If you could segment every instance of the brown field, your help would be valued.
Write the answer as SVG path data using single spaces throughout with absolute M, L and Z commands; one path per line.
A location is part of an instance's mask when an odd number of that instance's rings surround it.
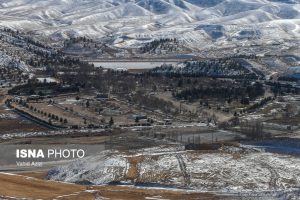
M 25 173 L 26 176 L 20 175 L 0 174 L 0 197 L 5 198 L 12 197 L 30 199 L 61 199 L 92 200 L 98 198 L 106 198 L 114 200 L 139 200 L 154 197 L 158 199 L 183 200 L 194 200 L 198 199 L 205 200 L 215 200 L 219 198 L 212 194 L 204 193 L 183 192 L 171 190 L 151 189 L 145 189 L 123 186 L 85 186 L 44 180 L 41 179 L 44 175 L 43 171 L 39 173 Z
M 53 114 L 59 116 L 59 118 L 65 118 L 68 120 L 68 124 L 71 125 L 83 125 L 83 119 L 72 113 L 67 112 L 60 108 L 56 107 L 52 105 L 49 105 L 45 103 L 30 103 L 29 106 L 32 106 L 38 110 L 40 110 L 44 112 Z M 48 122 L 49 117 L 42 114 L 33 111 L 28 108 L 23 107 L 15 103 L 14 102 L 13 106 L 25 112 L 46 122 Z M 62 123 L 52 120 L 54 124 L 61 125 Z
M 0 133 L 2 134 L 6 132 L 18 132 L 18 131 L 23 132 L 27 132 L 42 131 L 47 129 L 41 127 L 34 124 L 29 123 L 22 120 L 18 120 L 18 119 L 16 120 L 0 120 Z
M 37 125 L 19 117 L 15 118 L 17 119 L 0 119 L 0 133 L 3 134 L 9 132 L 19 132 L 17 131 L 24 132 L 42 131 L 47 130 L 47 129 Z M 5 110 L 5 107 L 1 106 L 3 107 L 0 107 L 0 114 L 14 114 L 13 112 L 9 110 Z
M 20 131 L 23 132 L 42 131 L 46 130 L 46 129 L 39 126 L 28 121 L 18 117 L 19 118 L 13 119 L 0 119 L 0 133 L 3 134 L 7 132 L 16 132 Z M 6 110 L 6 108 L 4 105 L 6 99 L 10 97 L 7 94 L 6 96 L 6 91 L 0 90 L 0 114 L 14 114 L 12 111 L 8 110 Z

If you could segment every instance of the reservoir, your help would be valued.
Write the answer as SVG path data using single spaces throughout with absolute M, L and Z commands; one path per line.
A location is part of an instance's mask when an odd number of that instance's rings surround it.
M 89 63 L 94 64 L 95 67 L 102 67 L 108 69 L 116 69 L 114 70 L 120 69 L 124 70 L 133 69 L 152 69 L 156 67 L 159 67 L 164 64 L 170 65 L 171 63 L 174 67 L 179 62 L 175 61 L 94 61 Z

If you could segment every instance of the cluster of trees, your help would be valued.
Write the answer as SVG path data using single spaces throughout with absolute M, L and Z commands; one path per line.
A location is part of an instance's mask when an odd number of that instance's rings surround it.
M 257 81 L 254 85 L 250 85 L 246 87 L 240 86 L 228 86 L 226 87 L 219 85 L 215 87 L 203 87 L 201 86 L 197 88 L 193 87 L 194 88 L 188 88 L 176 93 L 172 93 L 174 94 L 172 95 L 178 99 L 182 99 L 191 101 L 199 99 L 211 98 L 228 99 L 239 99 L 244 100 L 240 102 L 247 104 L 245 103 L 247 103 L 244 99 L 246 97 L 250 99 L 254 99 L 264 94 L 265 90 L 262 84 L 258 82 Z
M 34 46 L 46 49 L 51 49 L 51 48 L 44 44 L 39 41 L 35 40 L 31 37 L 27 36 L 24 35 L 27 35 L 23 32 L 18 31 L 20 30 L 15 30 L 17 31 L 7 28 L 3 28 L 5 29 L 1 29 L 1 31 L 6 33 L 8 35 L 17 39 L 19 39 L 19 41 L 14 41 L 15 43 L 21 45 L 20 41 L 22 41 L 26 42 L 27 45 L 34 45 Z
M 0 68 L 0 81 L 2 85 L 2 82 L 13 81 L 20 83 L 22 81 L 24 81 L 28 79 L 28 75 L 23 75 L 21 70 L 17 68 L 13 68 L 5 67 L 4 68 Z
M 174 52 L 177 48 L 176 47 L 178 44 L 178 40 L 175 38 L 161 38 L 163 39 L 158 39 L 154 40 L 151 42 L 146 44 L 145 46 L 141 47 L 140 51 L 143 53 L 152 52 L 156 50 L 157 48 L 161 49 L 165 49 L 172 52 L 173 50 Z
M 53 74 L 59 69 L 63 68 L 70 69 L 78 68 L 83 67 L 90 69 L 94 66 L 93 65 L 88 63 L 89 62 L 82 61 L 77 58 L 75 58 L 68 56 L 64 56 L 64 54 L 60 53 L 53 53 L 49 54 L 49 53 L 44 51 L 34 50 L 34 54 L 39 56 L 33 56 L 29 59 L 25 63 L 33 67 L 46 67 L 49 72 L 51 72 L 51 70 L 54 70 Z
M 90 38 L 88 38 L 84 36 L 82 37 L 73 37 L 64 41 L 64 47 L 65 49 L 70 47 L 71 46 L 75 44 L 79 44 L 83 45 L 83 47 L 95 48 L 98 49 L 102 47 L 102 44 L 97 43 L 97 42 Z
M 298 82 L 299 80 L 299 79 L 294 77 L 288 76 L 281 76 L 277 79 L 280 81 L 294 82 Z
M 285 93 L 299 94 L 300 91 L 299 88 L 295 87 L 290 84 L 287 83 L 285 84 L 277 82 L 267 82 L 266 84 L 270 86 L 271 87 L 271 91 L 273 92 L 275 96 L 282 95 L 287 94 Z
M 21 32 L 12 30 L 10 29 L 5 29 L 0 31 L 5 31 L 7 36 L 0 38 L 3 40 L 7 43 L 13 46 L 18 47 L 11 50 L 14 52 L 10 52 L 8 48 L 8 53 L 12 53 L 10 54 L 13 55 L 18 52 L 18 59 L 25 61 L 27 64 L 30 63 L 30 57 L 33 59 L 38 60 L 42 58 L 42 57 L 55 56 L 61 55 L 58 51 L 53 49 L 45 44 L 44 44 L 39 41 L 35 40 L 31 37 Z M 13 50 L 15 49 L 19 50 L 17 51 Z M 21 50 L 23 50 L 23 54 L 22 52 Z M 33 63 L 31 62 L 31 64 L 35 64 Z
M 60 76 L 61 80 L 66 83 L 70 85 L 74 85 L 87 91 L 93 87 L 97 89 L 101 93 L 106 93 L 110 92 L 116 94 L 128 94 L 136 89 L 137 83 L 140 79 L 139 77 L 128 73 L 129 72 L 121 72 L 109 70 L 104 73 L 101 69 L 96 68 L 91 73 L 84 73 L 87 71 L 79 71 L 79 73 L 73 74 L 67 73 Z
M 63 124 L 67 124 L 68 122 L 69 121 L 65 118 L 59 117 L 59 116 L 49 112 L 48 113 L 45 111 L 39 109 L 31 105 L 30 105 L 25 101 L 21 99 L 19 100 L 18 100 L 15 102 L 24 107 L 25 107 L 31 111 L 32 111 L 39 114 L 43 117 L 48 117 L 48 123 L 51 124 L 52 124 L 52 120 L 59 122 Z
M 172 103 L 156 97 L 154 96 L 145 95 L 143 92 L 138 92 L 137 94 L 133 96 L 132 101 L 136 104 L 143 106 L 149 109 L 154 110 L 158 109 L 165 113 L 169 113 L 169 114 L 177 112 L 177 111 Z
M 57 50 L 39 41 L 34 40 L 32 37 L 28 36 L 24 33 L 18 31 L 14 31 L 10 29 L 3 29 L 2 31 L 6 32 L 7 35 L 11 36 L 11 38 L 8 38 L 6 42 L 16 47 L 19 51 L 18 59 L 22 60 L 28 65 L 35 67 L 47 67 L 49 72 L 54 70 L 53 75 L 59 68 L 66 68 L 72 70 L 75 68 L 79 68 L 83 67 L 87 70 L 91 70 L 93 67 L 93 65 L 74 57 L 66 56 L 61 50 Z M 84 38 L 80 38 L 80 39 L 88 41 L 88 39 Z
M 54 94 L 61 93 L 74 92 L 78 92 L 79 90 L 80 89 L 76 86 L 66 86 L 53 82 L 49 83 L 45 82 L 42 83 L 38 82 L 30 81 L 26 84 L 22 85 L 18 85 L 14 87 L 8 91 L 8 94 L 13 95 L 23 94 L 32 95 L 38 95 L 43 96 L 46 94 L 42 91 L 47 91 L 48 95 L 50 93 Z
M 163 75 L 171 77 L 175 76 L 200 77 L 204 76 L 213 77 L 241 78 L 248 79 L 258 79 L 259 76 L 255 73 L 251 71 L 247 68 L 243 62 L 237 59 L 224 58 L 222 59 L 212 59 L 196 61 L 187 61 L 184 63 L 185 67 L 180 68 L 169 65 L 163 65 L 148 72 L 153 75 Z
M 95 42 L 93 40 L 84 36 L 80 36 L 82 37 L 73 37 L 68 40 L 64 41 L 65 44 L 70 43 L 86 42 L 91 42 L 89 43 Z
M 248 112 L 252 112 L 258 109 L 259 108 L 263 107 L 265 105 L 269 102 L 275 99 L 271 97 L 267 97 L 261 100 L 261 101 L 254 104 L 250 106 L 247 110 Z
M 110 47 L 105 43 L 93 40 L 93 39 L 85 37 L 72 37 L 72 38 L 65 40 L 63 46 L 64 44 L 64 51 L 67 52 L 77 51 L 78 50 L 88 52 L 91 54 L 96 55 L 106 53 L 108 53 L 110 56 L 111 54 L 119 52 L 118 50 Z

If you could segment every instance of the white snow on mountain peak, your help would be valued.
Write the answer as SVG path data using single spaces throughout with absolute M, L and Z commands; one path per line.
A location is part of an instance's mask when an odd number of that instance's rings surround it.
M 109 36 L 115 39 L 125 36 L 130 36 L 130 41 L 124 41 L 123 47 L 134 45 L 140 40 L 145 40 L 151 38 L 168 38 L 176 37 L 193 47 L 200 43 L 203 45 L 203 41 L 208 42 L 217 42 L 224 43 L 235 40 L 249 40 L 253 39 L 265 41 L 277 41 L 283 39 L 297 39 L 300 35 L 300 0 L 294 0 L 180 0 L 46 0 L 0 0 L 0 26 L 33 32 L 49 36 L 53 38 L 67 37 L 86 36 L 94 38 L 100 38 Z

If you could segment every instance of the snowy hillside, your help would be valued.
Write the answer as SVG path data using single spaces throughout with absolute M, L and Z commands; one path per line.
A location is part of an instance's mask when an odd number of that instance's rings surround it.
M 282 195 L 283 192 L 293 192 L 299 185 L 299 159 L 295 157 L 270 153 L 260 152 L 250 147 L 243 148 L 237 147 L 223 147 L 219 152 L 211 153 L 188 152 L 184 151 L 178 147 L 157 147 L 149 149 L 143 149 L 132 154 L 128 154 L 117 152 L 107 152 L 80 160 L 67 165 L 55 168 L 49 171 L 48 179 L 76 183 L 89 184 L 126 183 L 151 187 L 152 186 L 160 187 L 187 188 L 202 191 L 209 191 L 239 193 L 256 192 L 263 194 L 265 192 L 271 192 L 274 197 Z M 298 194 L 300 190 L 296 190 Z
M 4 26 L 50 36 L 54 40 L 83 35 L 95 38 L 111 37 L 115 41 L 114 45 L 121 47 L 127 47 L 136 46 L 143 42 L 156 38 L 178 38 L 192 48 L 198 49 L 208 47 L 213 43 L 217 46 L 221 46 L 233 44 L 243 44 L 242 40 L 251 43 L 277 43 L 285 40 L 296 40 L 300 38 L 300 0 L 294 0 L 178 0 L 65 0 L 0 0 L 0 26 Z

